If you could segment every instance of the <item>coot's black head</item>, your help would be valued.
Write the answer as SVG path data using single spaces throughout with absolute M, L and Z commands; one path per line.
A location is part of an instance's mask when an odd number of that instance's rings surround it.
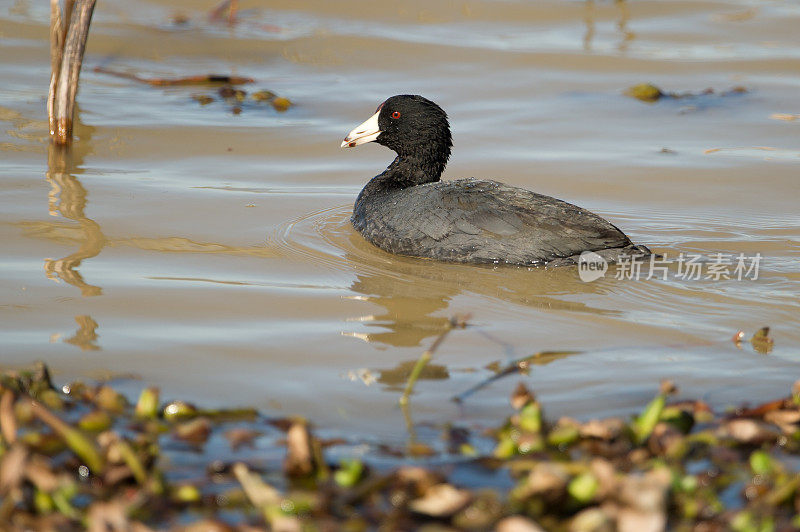
M 447 115 L 437 104 L 421 96 L 415 95 L 398 95 L 388 99 L 379 106 L 375 114 L 348 134 L 340 147 L 352 147 L 374 141 L 395 151 L 399 157 L 398 163 L 408 167 L 416 173 L 421 172 L 427 177 L 422 182 L 438 180 L 450 156 L 452 141 Z

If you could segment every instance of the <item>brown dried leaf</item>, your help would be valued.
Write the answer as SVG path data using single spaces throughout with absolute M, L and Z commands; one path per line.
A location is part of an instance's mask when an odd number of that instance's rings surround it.
M 280 492 L 263 481 L 260 476 L 250 471 L 244 463 L 237 462 L 232 469 L 234 475 L 241 485 L 250 502 L 257 508 L 262 508 L 266 506 L 279 505 L 282 499 Z
M 762 443 L 775 441 L 779 435 L 772 428 L 765 424 L 751 419 L 733 419 L 724 424 L 719 430 L 723 437 L 730 437 L 742 443 L 757 445 Z
M 154 532 L 154 530 L 140 522 L 137 521 L 130 523 L 130 527 L 129 532 Z
M 53 473 L 49 460 L 39 455 L 35 455 L 29 460 L 25 469 L 25 476 L 41 491 L 49 493 L 53 491 L 58 487 L 59 481 L 57 475 Z
M 195 419 L 176 425 L 173 433 L 175 437 L 184 441 L 195 444 L 200 444 L 205 442 L 210 435 L 212 428 L 211 422 L 208 418 L 200 417 Z
M 10 390 L 4 390 L 0 399 L 0 427 L 2 436 L 8 444 L 13 444 L 16 440 L 17 427 L 16 416 L 14 410 L 14 402 L 15 398 L 14 393 Z
M 618 482 L 615 468 L 611 462 L 602 458 L 594 458 L 590 463 L 590 471 L 597 480 L 599 484 L 598 488 L 597 497 L 602 500 L 617 492 L 618 486 Z
M 776 410 L 765 413 L 764 418 L 765 421 L 779 425 L 795 424 L 800 423 L 800 411 L 796 410 Z
M 533 521 L 525 517 L 519 516 L 510 516 L 512 517 L 507 517 L 498 522 L 495 529 L 496 532 L 545 532 L 543 528 Z
M 772 411 L 781 409 L 786 406 L 786 401 L 783 399 L 779 399 L 764 403 L 753 408 L 745 408 L 737 411 L 736 413 L 737 417 L 747 417 L 758 418 L 763 417 L 768 413 Z
M 117 465 L 108 467 L 103 476 L 104 481 L 108 486 L 113 486 L 123 481 L 133 478 L 132 470 L 126 465 Z
M 623 506 L 649 516 L 656 514 L 666 519 L 665 510 L 666 512 L 667 493 L 671 480 L 670 472 L 662 467 L 651 471 L 644 475 L 628 475 L 621 480 L 618 495 L 618 499 Z
M 88 525 L 88 532 L 126 532 L 130 530 L 130 523 L 127 517 L 126 507 L 118 501 L 112 501 L 110 502 L 94 502 L 89 508 L 87 517 Z
M 553 498 L 560 496 L 566 489 L 569 476 L 565 469 L 559 464 L 547 462 L 538 462 L 529 473 L 528 480 L 525 486 L 524 494 L 528 496 L 535 495 L 549 495 Z
M 471 499 L 470 493 L 464 490 L 460 490 L 449 484 L 443 483 L 430 487 L 423 497 L 417 499 L 412 501 L 408 506 L 415 512 L 434 517 L 447 517 L 453 515 L 465 506 Z
M 307 423 L 303 420 L 295 420 L 287 432 L 287 454 L 284 463 L 284 470 L 287 475 L 292 476 L 305 476 L 311 474 L 314 470 L 312 457 L 311 438 Z
M 648 446 L 653 454 L 660 455 L 668 451 L 674 445 L 680 442 L 683 438 L 683 434 L 675 426 L 670 423 L 660 422 L 655 426 L 651 436 L 648 440 Z
M 616 528 L 613 519 L 604 508 L 590 507 L 579 512 L 570 522 L 568 528 L 568 532 L 616 532 Z
M 668 395 L 673 394 L 677 392 L 677 388 L 673 381 L 665 379 L 660 382 L 660 394 L 664 395 Z
M 0 462 L 0 494 L 6 494 L 12 489 L 18 486 L 22 480 L 24 475 L 28 456 L 27 448 L 23 445 L 18 443 L 13 445 L 4 453 Z
M 610 440 L 615 438 L 621 434 L 624 429 L 625 425 L 624 421 L 618 418 L 608 418 L 600 420 L 594 419 L 582 425 L 579 430 L 582 438 L 595 438 L 603 440 Z
M 619 510 L 617 518 L 617 532 L 663 532 L 666 528 L 666 514 L 662 512 L 647 511 L 641 511 L 631 508 L 623 508 Z
M 792 434 L 798 430 L 798 424 L 800 424 L 800 411 L 794 410 L 779 410 L 775 411 L 769 412 L 764 416 L 764 421 L 777 425 L 785 435 Z
M 416 494 L 424 494 L 433 486 L 441 482 L 442 478 L 431 471 L 419 466 L 404 466 L 397 470 L 396 475 L 398 482 L 411 487 Z
M 236 532 L 267 532 L 266 529 L 259 527 L 251 525 L 245 524 L 239 524 L 236 529 Z
M 519 382 L 512 394 L 510 398 L 510 403 L 513 408 L 518 410 L 530 402 L 535 400 L 534 396 L 521 381 Z
M 234 532 L 236 529 L 225 523 L 220 521 L 209 519 L 203 519 L 180 528 L 180 532 Z
M 225 432 L 225 436 L 229 443 L 231 449 L 235 451 L 242 446 L 246 445 L 252 448 L 254 439 L 263 434 L 263 432 L 252 429 L 240 427 L 238 428 L 231 429 Z
M 414 441 L 416 442 L 410 442 L 407 446 L 406 451 L 409 456 L 419 458 L 424 457 L 433 456 L 437 453 L 432 447 L 424 443 Z

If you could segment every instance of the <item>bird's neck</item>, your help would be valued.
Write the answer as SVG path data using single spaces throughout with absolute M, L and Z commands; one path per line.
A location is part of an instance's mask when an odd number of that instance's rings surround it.
M 439 181 L 447 162 L 447 157 L 428 152 L 398 155 L 386 170 L 371 180 L 366 187 L 376 191 L 380 189 L 389 190 L 396 190 Z

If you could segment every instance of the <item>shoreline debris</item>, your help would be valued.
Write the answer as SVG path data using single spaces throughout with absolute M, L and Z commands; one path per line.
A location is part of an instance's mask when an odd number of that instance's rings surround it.
M 610 417 L 585 421 L 549 418 L 537 396 L 520 383 L 509 397 L 513 412 L 494 430 L 446 425 L 443 432 L 453 441 L 425 456 L 353 439 L 321 439 L 303 418 L 267 419 L 251 409 L 207 410 L 176 399 L 162 403 L 157 388 L 143 388 L 138 401 L 129 401 L 107 384 L 89 385 L 77 382 L 54 388 L 45 364 L 30 370 L 0 372 L 0 521 L 11 530 L 265 530 L 419 530 L 608 530 L 787 530 L 800 526 L 796 510 L 800 500 L 800 380 L 784 398 L 716 413 L 703 401 L 670 399 L 677 389 L 665 380 L 652 400 L 631 418 Z

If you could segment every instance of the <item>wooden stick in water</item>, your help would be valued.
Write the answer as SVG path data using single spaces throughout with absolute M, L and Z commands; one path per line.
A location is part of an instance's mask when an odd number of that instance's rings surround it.
M 50 22 L 50 42 L 51 76 L 47 103 L 47 107 L 49 122 L 49 133 L 51 137 L 55 135 L 55 97 L 56 89 L 62 58 L 65 29 L 58 0 L 50 0 L 51 11 Z
M 65 0 L 64 17 L 59 17 L 58 0 L 51 0 L 51 62 L 53 66 L 53 74 L 48 101 L 48 108 L 51 136 L 56 144 L 65 145 L 71 143 L 75 102 L 86 41 L 96 0 Z M 56 67 L 59 57 L 59 44 L 61 44 L 60 53 L 60 64 Z

